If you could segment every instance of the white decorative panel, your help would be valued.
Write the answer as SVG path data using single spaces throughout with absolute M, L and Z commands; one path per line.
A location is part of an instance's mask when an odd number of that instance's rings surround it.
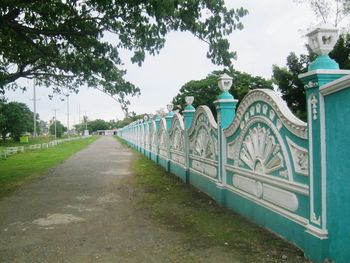
M 234 175 L 233 178 L 233 185 L 237 188 L 244 191 L 249 193 L 257 197 L 261 197 L 263 192 L 262 185 L 261 183 L 255 180 L 251 179 L 238 175 Z
M 179 163 L 183 165 L 185 165 L 185 157 L 182 155 L 175 153 L 171 153 L 171 160 L 173 160 L 175 162 Z
M 294 212 L 298 209 L 298 200 L 295 194 L 281 189 L 267 184 L 263 184 L 263 199 L 272 203 L 288 210 Z
M 192 165 L 191 167 L 195 170 L 199 172 L 209 176 L 213 178 L 216 178 L 217 176 L 217 169 L 215 166 L 208 164 L 205 163 L 200 161 L 194 160 L 192 161 Z

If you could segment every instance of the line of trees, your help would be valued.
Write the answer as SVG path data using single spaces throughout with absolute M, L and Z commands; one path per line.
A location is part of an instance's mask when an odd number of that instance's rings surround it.
M 87 129 L 90 133 L 95 132 L 99 130 L 104 130 L 117 129 L 125 126 L 134 121 L 144 117 L 145 114 L 138 115 L 134 112 L 130 112 L 127 117 L 126 117 L 122 120 L 114 120 L 106 121 L 101 119 L 89 120 L 87 116 L 83 116 L 83 122 L 80 124 L 75 125 L 75 127 L 76 131 L 81 133 L 82 132 Z
M 24 134 L 33 134 L 33 124 L 34 114 L 26 104 L 18 102 L 8 102 L 3 99 L 0 102 L 0 133 L 1 139 L 4 143 L 8 137 L 9 138 L 15 141 L 19 141 L 21 136 Z M 140 118 L 143 118 L 144 115 L 136 115 L 133 111 L 128 116 L 122 120 L 111 120 L 108 122 L 102 119 L 88 120 L 87 116 L 83 116 L 83 123 L 75 125 L 75 130 L 79 133 L 83 132 L 86 128 L 91 133 L 100 130 L 105 130 L 119 128 L 124 126 Z M 48 126 L 48 132 L 52 135 L 56 135 L 59 139 L 68 129 L 58 120 L 51 119 Z M 46 123 L 39 119 L 38 113 L 36 117 L 37 121 L 37 131 L 38 135 L 42 134 L 46 128 Z

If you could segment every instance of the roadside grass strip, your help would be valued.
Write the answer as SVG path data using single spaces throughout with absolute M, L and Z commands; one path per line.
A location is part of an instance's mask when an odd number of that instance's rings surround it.
M 83 139 L 75 140 L 62 144 L 58 144 L 56 147 L 23 152 L 16 154 L 5 160 L 0 161 L 0 198 L 1 198 L 10 194 L 23 184 L 43 175 L 53 167 L 61 163 L 75 153 L 81 150 L 97 139 L 99 137 L 94 136 Z

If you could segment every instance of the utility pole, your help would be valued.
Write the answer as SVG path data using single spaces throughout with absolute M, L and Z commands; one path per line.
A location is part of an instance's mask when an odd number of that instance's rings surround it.
M 70 136 L 69 131 L 70 133 L 69 120 L 69 90 L 67 94 L 66 93 L 67 101 L 67 133 L 69 139 Z
M 80 126 L 79 130 L 79 134 L 82 135 L 83 134 L 82 127 L 81 115 L 81 111 L 80 104 L 79 105 L 79 128 Z
M 87 115 L 85 110 L 85 117 L 86 115 L 85 124 L 85 130 L 87 130 Z
M 33 99 L 30 100 L 33 100 L 34 115 L 33 118 L 33 138 L 36 138 L 37 136 L 37 127 L 36 123 L 37 125 L 36 117 L 37 113 L 36 115 L 36 101 L 40 100 L 36 98 L 36 91 L 35 78 L 33 81 Z
M 67 134 L 68 138 L 70 137 L 69 132 L 70 131 L 69 124 L 69 99 L 70 91 L 68 87 L 66 92 L 63 92 L 63 90 L 62 90 L 62 94 L 66 96 L 67 104 Z
M 56 124 L 57 122 L 56 117 L 56 113 L 58 109 L 53 109 L 54 113 L 54 129 L 55 141 L 57 138 L 57 128 Z

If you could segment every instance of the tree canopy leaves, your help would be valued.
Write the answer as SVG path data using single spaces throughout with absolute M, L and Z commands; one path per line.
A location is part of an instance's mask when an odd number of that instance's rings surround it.
M 0 8 L 0 92 L 4 93 L 6 87 L 17 88 L 16 80 L 20 78 L 35 78 L 40 85 L 51 86 L 54 92 L 59 92 L 63 86 L 76 91 L 82 85 L 98 88 L 109 94 L 118 96 L 120 102 L 124 102 L 127 95 L 139 94 L 139 88 L 124 79 L 125 72 L 119 53 L 122 48 L 133 51 L 132 62 L 141 65 L 147 53 L 154 55 L 158 53 L 165 43 L 165 36 L 172 31 L 188 31 L 198 38 L 208 43 L 209 47 L 207 55 L 214 64 L 229 66 L 236 53 L 229 50 L 229 43 L 226 38 L 232 31 L 244 27 L 239 19 L 248 13 L 244 8 L 228 9 L 223 0 L 140 0 L 136 1 L 122 0 L 89 0 L 85 1 L 69 0 L 1 0 Z M 114 40 L 112 44 L 106 40 L 106 34 L 112 34 Z

